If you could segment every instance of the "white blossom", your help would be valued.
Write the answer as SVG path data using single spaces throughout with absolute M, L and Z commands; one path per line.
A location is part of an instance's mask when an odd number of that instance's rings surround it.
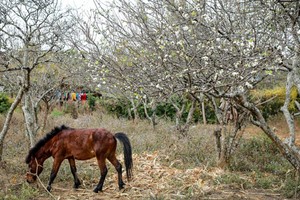
M 240 73 L 237 72 L 232 72 L 232 76 L 236 76 Z
M 253 85 L 248 82 L 245 83 L 245 84 L 247 88 L 252 89 L 253 87 Z
M 222 75 L 224 71 L 222 68 L 219 72 L 220 75 Z
M 205 56 L 201 58 L 205 61 L 208 61 L 209 59 L 209 57 Z
M 158 83 L 155 87 L 161 90 L 163 89 Z
M 184 26 L 182 29 L 185 31 L 189 30 L 189 27 L 188 26 Z
M 187 19 L 188 17 L 189 19 L 189 14 L 186 13 L 182 16 Z
M 240 92 L 244 92 L 245 91 L 244 87 L 240 85 L 239 87 L 238 85 L 238 91 Z

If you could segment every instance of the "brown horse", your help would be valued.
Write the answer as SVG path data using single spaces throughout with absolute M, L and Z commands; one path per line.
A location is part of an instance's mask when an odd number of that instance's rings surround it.
M 61 127 L 57 127 L 50 132 L 33 147 L 30 150 L 26 160 L 29 167 L 29 171 L 26 176 L 27 182 L 31 183 L 35 181 L 37 177 L 43 170 L 43 164 L 45 160 L 52 156 L 54 159 L 49 181 L 47 188 L 49 192 L 51 189 L 51 185 L 55 178 L 62 162 L 64 159 L 68 159 L 73 177 L 74 177 L 74 188 L 78 188 L 81 184 L 76 172 L 75 160 L 87 160 L 96 157 L 101 174 L 99 182 L 94 191 L 95 192 L 102 191 L 103 184 L 107 173 L 106 158 L 114 165 L 118 173 L 118 181 L 119 189 L 122 189 L 125 184 L 122 179 L 122 166 L 116 157 L 117 139 L 123 143 L 124 159 L 126 169 L 127 179 L 129 180 L 132 175 L 132 151 L 130 142 L 127 136 L 123 133 L 116 133 L 115 135 L 103 128 L 95 129 L 73 129 L 62 125 Z

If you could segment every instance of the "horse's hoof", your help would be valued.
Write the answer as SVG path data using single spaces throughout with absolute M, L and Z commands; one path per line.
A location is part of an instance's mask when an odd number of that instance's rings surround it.
M 78 189 L 80 185 L 77 185 L 77 184 L 73 186 L 74 189 Z
M 75 183 L 73 186 L 73 188 L 78 189 L 81 184 L 80 181 L 79 183 Z
M 126 185 L 123 181 L 119 186 L 119 190 L 124 189 L 125 184 Z
M 49 192 L 51 191 L 51 186 L 47 186 L 48 193 Z
M 124 188 L 123 184 L 122 186 L 119 186 L 119 190 L 125 189 Z
M 93 190 L 93 192 L 98 193 L 99 191 L 101 192 L 103 191 L 96 188 Z

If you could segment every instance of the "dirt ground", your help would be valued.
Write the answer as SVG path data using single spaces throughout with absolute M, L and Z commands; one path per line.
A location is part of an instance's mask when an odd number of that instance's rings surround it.
M 72 187 L 74 181 L 70 178 L 61 182 L 59 175 L 53 184 L 51 194 L 47 192 L 44 188 L 47 182 L 43 183 L 39 182 L 30 186 L 37 187 L 39 192 L 36 199 L 43 200 L 53 199 L 62 200 L 99 200 L 118 199 L 122 200 L 141 199 L 238 199 L 261 200 L 278 200 L 284 199 L 280 194 L 273 191 L 265 190 L 245 190 L 238 186 L 215 185 L 213 181 L 216 177 L 226 172 L 217 168 L 208 170 L 202 167 L 182 170 L 172 167 L 173 163 L 168 166 L 162 165 L 161 160 L 166 158 L 158 152 L 151 154 L 133 155 L 134 167 L 134 178 L 129 183 L 125 178 L 126 188 L 120 191 L 117 184 L 117 176 L 113 167 L 109 165 L 109 172 L 105 181 L 103 192 L 93 193 L 92 191 L 98 181 L 98 167 L 95 159 L 80 163 L 80 168 L 87 170 L 78 172 L 82 182 L 81 188 L 75 190 Z M 4 190 L 18 190 L 25 183 L 25 177 L 6 175 L 9 173 L 17 173 L 10 169 L 4 163 L 0 167 L 1 174 L 0 177 L 4 185 L 0 186 Z M 88 174 L 90 169 L 93 171 L 90 175 Z M 10 177 L 10 181 L 6 178 Z

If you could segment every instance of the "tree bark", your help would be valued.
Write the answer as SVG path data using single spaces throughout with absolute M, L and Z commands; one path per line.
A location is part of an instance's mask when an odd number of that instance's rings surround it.
M 35 145 L 36 127 L 35 113 L 30 97 L 31 96 L 27 93 L 25 93 L 24 96 L 24 104 L 22 108 L 24 115 L 26 129 L 26 133 L 29 138 L 30 142 L 30 147 L 32 147 Z
M 2 161 L 3 157 L 3 150 L 4 140 L 9 128 L 10 123 L 13 115 L 14 111 L 21 101 L 24 93 L 24 87 L 21 87 L 19 90 L 15 99 L 7 113 L 6 117 L 2 130 L 0 134 L 0 161 Z
M 133 114 L 134 114 L 133 117 L 134 122 L 137 122 L 139 119 L 138 109 L 139 103 L 136 105 L 134 100 L 132 97 L 130 100 L 132 106 Z
M 44 99 L 45 107 L 45 112 L 43 117 L 43 121 L 41 127 L 39 131 L 40 133 L 43 132 L 46 126 L 47 122 L 47 120 L 50 109 L 49 101 L 45 100 Z
M 290 113 L 289 109 L 289 105 L 291 101 L 290 94 L 291 96 L 291 91 L 293 86 L 296 85 L 298 89 L 299 92 L 300 90 L 299 85 L 300 79 L 298 70 L 298 66 L 299 62 L 298 63 L 299 56 L 297 56 L 297 53 L 296 53 L 292 67 L 291 71 L 289 71 L 287 75 L 286 86 L 286 93 L 284 105 L 281 107 L 281 111 L 282 111 L 285 117 L 289 130 L 290 137 L 289 138 L 289 144 L 290 146 L 294 145 L 295 141 L 295 127 L 293 115 Z
M 217 117 L 219 125 L 214 132 L 214 134 L 216 141 L 216 145 L 218 156 L 218 166 L 222 168 L 226 167 L 230 164 L 230 160 L 236 149 L 239 144 L 241 138 L 243 134 L 243 128 L 246 121 L 245 114 L 238 114 L 236 106 L 231 100 L 221 99 L 220 106 L 218 106 L 214 98 L 212 96 L 211 100 L 214 106 L 215 113 Z
M 191 107 L 190 107 L 188 115 L 185 123 L 183 127 L 182 133 L 186 133 L 189 129 L 189 128 L 192 123 L 193 117 L 196 107 L 196 103 L 197 103 L 196 99 L 193 99 L 192 102 Z
M 143 102 L 144 107 L 144 111 L 147 118 L 151 123 L 152 126 L 155 130 L 156 124 L 157 126 L 156 117 L 156 107 L 157 109 L 156 101 L 153 99 L 151 103 L 150 102 L 151 107 L 152 115 L 150 116 L 147 109 L 147 102 L 146 98 Z
M 253 117 L 253 121 L 252 119 L 253 124 L 261 128 L 264 132 L 273 142 L 278 148 L 283 155 L 292 165 L 295 169 L 299 171 L 300 167 L 300 156 L 299 149 L 295 146 L 290 146 L 282 141 L 280 139 L 267 124 L 259 109 L 252 103 L 248 102 L 245 96 L 243 95 L 239 95 L 236 99 L 237 102 L 242 106 L 250 111 Z
M 175 121 L 175 125 L 177 130 L 180 132 L 182 131 L 181 122 L 182 116 L 185 108 L 185 104 L 184 102 L 181 108 L 179 108 L 176 104 L 176 102 L 172 102 L 172 104 L 176 110 Z
M 206 125 L 207 124 L 206 115 L 205 108 L 205 104 L 203 100 L 201 103 L 202 116 L 203 120 L 203 124 Z

